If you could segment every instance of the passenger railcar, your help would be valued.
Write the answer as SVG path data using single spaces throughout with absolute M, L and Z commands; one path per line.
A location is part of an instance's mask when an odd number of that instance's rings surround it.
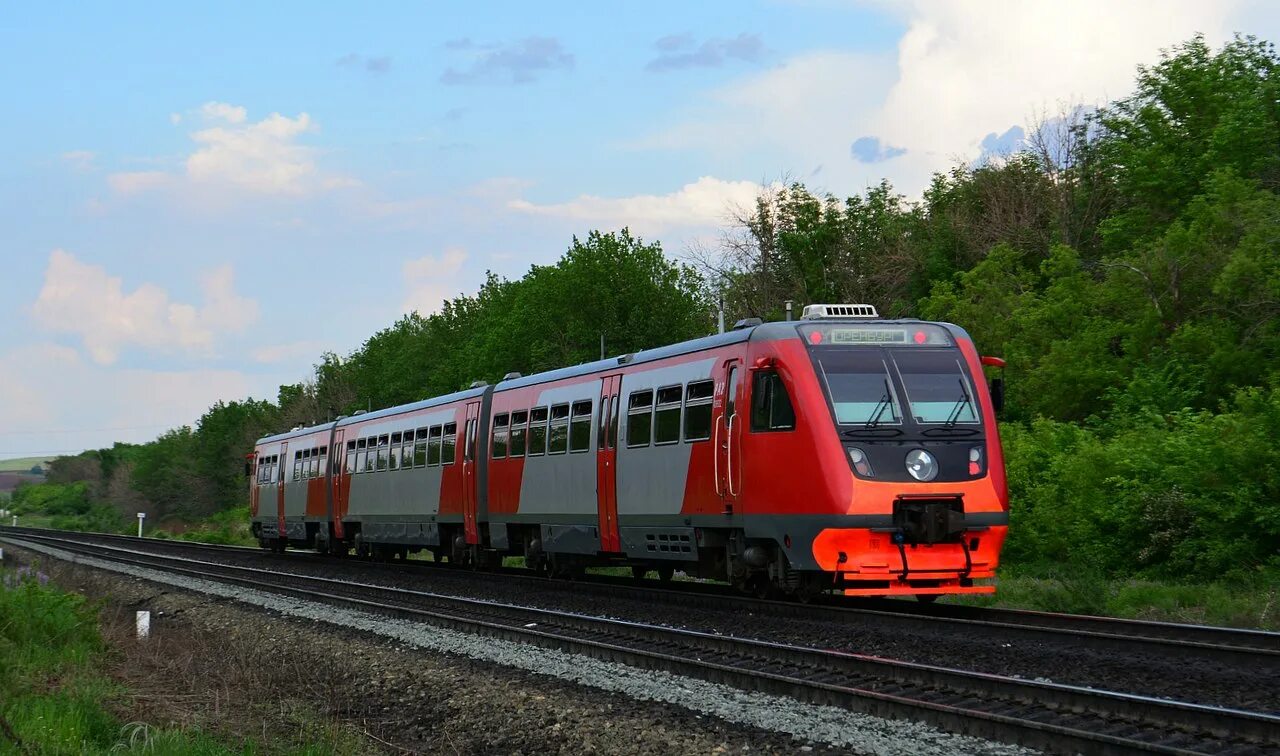
M 802 595 L 833 589 L 853 595 L 976 593 L 995 590 L 981 580 L 993 577 L 1008 524 L 1007 490 L 995 414 L 1003 387 L 984 381 L 983 362 L 966 332 L 953 324 L 881 319 L 866 305 L 812 305 L 798 322 L 745 321 L 728 333 L 531 376 L 509 375 L 500 383 L 263 438 L 251 458 L 253 530 L 264 546 L 282 550 L 286 545 L 384 557 L 430 549 L 438 559 L 482 565 L 521 555 L 532 568 L 568 575 L 592 565 L 616 564 L 668 578 L 677 569 L 760 592 L 779 591 Z

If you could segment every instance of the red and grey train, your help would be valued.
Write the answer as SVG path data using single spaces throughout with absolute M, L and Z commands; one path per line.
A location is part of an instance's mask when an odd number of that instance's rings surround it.
M 967 332 L 953 324 L 880 318 L 868 305 L 810 305 L 797 322 L 744 321 L 727 333 L 535 375 L 508 374 L 501 382 L 262 438 L 250 457 L 252 530 L 266 548 L 300 547 L 386 558 L 430 549 L 437 559 L 482 565 L 521 555 L 530 567 L 567 575 L 592 565 L 622 565 L 668 578 L 674 571 L 727 581 L 745 589 L 800 594 L 836 589 L 850 595 L 989 593 L 1008 524 L 1007 486 L 996 421 L 1003 385 L 984 380 L 983 366 L 1000 360 L 980 356 Z

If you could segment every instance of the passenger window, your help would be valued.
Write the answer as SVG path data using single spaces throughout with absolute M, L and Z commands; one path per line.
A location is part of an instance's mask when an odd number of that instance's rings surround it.
M 300 452 L 295 451 L 294 457 L 293 476 L 293 481 L 299 481 L 301 478 L 302 464 L 303 464 Z
M 442 426 L 436 425 L 430 428 L 429 433 L 429 441 L 427 461 L 428 466 L 439 466 L 441 463 L 441 450 Z
M 523 457 L 526 449 L 526 439 L 528 416 L 528 411 L 519 411 L 511 413 L 509 457 Z
M 441 458 L 441 463 L 445 465 L 454 464 L 456 456 L 456 423 L 450 422 L 443 425 L 443 434 Z
M 367 439 L 363 438 L 357 440 L 356 465 L 353 472 L 358 473 L 364 473 L 367 469 Z
M 319 447 L 318 450 L 319 457 L 317 463 L 317 477 L 325 477 L 327 474 L 327 447 Z
M 590 446 L 592 411 L 592 401 L 584 401 L 574 402 L 572 406 L 569 436 L 569 451 L 574 452 L 583 452 L 589 450 Z
M 429 432 L 428 428 L 419 428 L 416 432 L 415 448 L 413 462 L 413 467 L 426 467 L 428 454 L 427 450 L 428 436 Z
M 657 395 L 657 404 L 655 412 L 654 431 L 654 445 L 675 443 L 679 441 L 680 434 L 681 405 L 683 390 L 681 386 L 659 388 Z
M 546 453 L 548 414 L 548 409 L 543 407 L 531 409 L 530 414 L 529 441 L 527 452 L 528 456 L 540 456 Z
M 492 446 L 491 455 L 493 459 L 501 459 L 506 457 L 507 453 L 509 438 L 509 415 L 504 413 L 494 417 L 494 425 L 492 433 Z
M 355 440 L 347 441 L 346 454 L 346 465 L 345 472 L 350 475 L 355 471 L 355 467 L 357 456 L 357 443 Z
M 567 448 L 568 434 L 568 425 L 570 408 L 568 404 L 552 405 L 550 412 L 550 422 L 548 434 L 548 454 L 554 454 L 565 453 Z
M 314 478 L 318 477 L 320 473 L 320 461 L 318 456 L 319 450 L 313 448 L 310 452 L 310 456 L 309 467 L 310 473 L 309 477 Z
M 402 440 L 401 432 L 391 433 L 391 441 L 389 463 L 389 470 L 395 470 L 399 468 L 401 446 Z
M 760 371 L 755 374 L 752 389 L 751 412 L 751 431 L 756 432 L 783 431 L 795 429 L 795 416 L 793 407 L 781 378 L 776 371 Z
M 383 435 L 378 438 L 378 444 L 376 466 L 376 471 L 387 471 L 389 464 L 389 435 Z
M 714 382 L 709 380 L 688 383 L 685 393 L 684 438 L 685 442 L 706 440 L 711 437 L 712 400 L 714 391 Z
M 414 432 L 411 430 L 404 432 L 401 450 L 401 462 L 400 466 L 401 470 L 413 468 Z
M 653 395 L 653 390 L 645 390 L 632 393 L 629 398 L 627 441 L 628 447 L 643 447 L 649 445 L 651 438 Z

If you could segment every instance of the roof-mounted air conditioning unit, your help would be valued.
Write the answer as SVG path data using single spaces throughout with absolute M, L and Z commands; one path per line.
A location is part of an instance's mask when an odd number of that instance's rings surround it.
M 807 320 L 818 319 L 847 318 L 877 319 L 879 316 L 875 306 L 867 304 L 813 304 L 805 306 L 801 318 Z

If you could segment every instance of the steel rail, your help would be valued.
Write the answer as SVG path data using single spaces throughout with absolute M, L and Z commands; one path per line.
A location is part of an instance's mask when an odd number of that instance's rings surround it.
M 1280 717 L 1270 715 L 999 676 L 664 627 L 353 582 L 214 563 L 47 536 L 29 538 L 78 554 L 328 603 L 418 619 L 460 630 L 534 643 L 613 660 L 844 707 L 875 715 L 922 720 L 953 731 L 1059 752 L 1231 753 L 1240 754 L 1280 752 Z
M 1075 646 L 1181 660 L 1198 657 L 1239 667 L 1280 673 L 1280 632 L 1030 611 L 943 604 L 928 605 L 893 599 L 836 600 L 805 604 L 745 596 L 723 585 L 679 581 L 665 583 L 658 587 L 623 578 L 593 575 L 567 583 L 549 580 L 520 569 L 502 570 L 502 579 L 527 580 L 607 597 L 647 598 L 672 604 L 731 610 L 784 611 L 790 616 L 814 621 L 845 622 L 855 619 L 909 629 L 934 629 L 940 621 L 970 632 L 997 631 L 1006 637 L 1037 641 L 1066 641 Z M 70 533 L 55 530 L 0 527 L 0 532 L 43 534 L 60 538 L 82 538 L 177 549 L 266 554 L 262 549 L 107 534 Z M 427 567 L 433 563 L 412 561 L 391 563 L 363 562 L 378 569 L 401 570 Z M 290 558 L 315 553 L 293 551 Z

